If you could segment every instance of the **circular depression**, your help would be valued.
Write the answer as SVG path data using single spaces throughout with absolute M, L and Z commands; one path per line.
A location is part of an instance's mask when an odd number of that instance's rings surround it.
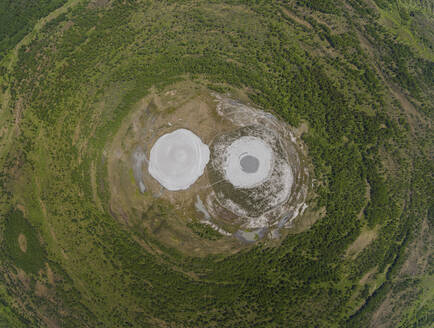
M 148 170 L 149 174 L 161 184 L 165 188 L 172 191 L 188 189 L 203 173 L 205 167 L 209 160 L 210 154 L 208 146 L 202 143 L 201 139 L 195 134 L 189 130 L 185 129 L 179 129 L 162 136 L 157 140 L 151 149 Z
M 255 173 L 257 172 L 260 165 L 259 159 L 255 157 L 247 154 L 242 154 L 240 158 L 240 165 L 243 172 L 248 173 Z
M 252 188 L 258 186 L 269 178 L 273 168 L 273 150 L 267 143 L 260 138 L 252 136 L 243 136 L 229 145 L 225 151 L 225 155 L 226 161 L 224 165 L 225 178 L 234 186 L 238 188 Z

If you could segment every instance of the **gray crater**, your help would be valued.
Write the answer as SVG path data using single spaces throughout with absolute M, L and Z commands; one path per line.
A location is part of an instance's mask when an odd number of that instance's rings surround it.
M 258 159 L 256 157 L 249 155 L 245 155 L 247 156 L 243 156 L 240 160 L 240 165 L 243 172 L 248 173 L 254 173 L 258 171 L 259 165 L 260 164 Z

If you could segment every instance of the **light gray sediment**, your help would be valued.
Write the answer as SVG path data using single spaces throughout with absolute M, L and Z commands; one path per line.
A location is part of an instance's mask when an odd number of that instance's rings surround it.
M 133 175 L 136 183 L 141 193 L 143 193 L 146 191 L 146 187 L 143 181 L 143 173 L 142 169 L 144 161 L 148 162 L 146 156 L 144 152 L 140 146 L 137 146 L 135 150 L 132 155 L 132 163 Z

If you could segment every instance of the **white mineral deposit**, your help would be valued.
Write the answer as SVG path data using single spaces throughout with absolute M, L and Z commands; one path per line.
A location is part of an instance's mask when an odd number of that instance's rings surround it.
M 236 140 L 226 149 L 225 153 L 226 161 L 224 170 L 226 179 L 232 183 L 235 187 L 242 188 L 251 188 L 257 186 L 269 178 L 273 168 L 273 152 L 270 146 L 265 142 L 259 138 L 250 136 L 245 136 Z
M 208 146 L 204 144 L 198 136 L 189 130 L 185 129 L 179 129 L 162 136 L 155 142 L 150 152 L 150 157 L 148 169 L 150 175 L 160 183 L 165 188 L 171 191 L 184 190 L 189 188 L 204 172 L 205 167 L 209 160 L 210 156 L 210 152 Z

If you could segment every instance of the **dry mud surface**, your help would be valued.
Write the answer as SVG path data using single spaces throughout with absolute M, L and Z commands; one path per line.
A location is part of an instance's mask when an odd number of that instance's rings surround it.
M 151 148 L 148 169 L 149 174 L 161 184 L 166 189 L 172 191 L 183 190 L 187 189 L 203 174 L 205 167 L 209 160 L 209 150 L 208 146 L 203 144 L 199 137 L 190 131 L 185 129 L 179 129 L 164 135 L 159 138 Z

